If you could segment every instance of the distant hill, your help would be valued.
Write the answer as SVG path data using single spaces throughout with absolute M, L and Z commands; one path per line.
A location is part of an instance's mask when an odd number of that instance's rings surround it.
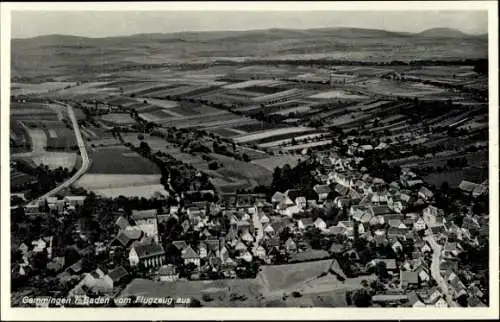
M 438 38 L 455 38 L 474 37 L 472 36 L 464 33 L 458 30 L 450 28 L 431 28 L 416 34 L 416 35 L 421 37 Z
M 193 32 L 162 33 L 140 34 L 125 36 L 94 38 L 63 35 L 49 35 L 26 39 L 12 39 L 11 45 L 12 55 L 11 63 L 19 74 L 31 76 L 91 73 L 118 70 L 131 66 L 138 69 L 142 65 L 210 62 L 219 58 L 295 60 L 300 59 L 327 59 L 331 60 L 388 62 L 396 60 L 409 61 L 417 59 L 440 60 L 455 60 L 487 58 L 487 38 L 465 34 L 457 30 L 445 28 L 434 28 L 416 34 L 373 29 L 337 27 L 336 28 L 298 29 L 282 29 L 278 28 L 262 30 Z M 443 41 L 443 39 L 460 39 L 460 41 Z

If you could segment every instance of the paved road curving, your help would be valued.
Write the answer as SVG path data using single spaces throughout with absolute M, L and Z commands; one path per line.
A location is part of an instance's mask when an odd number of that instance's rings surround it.
M 427 236 L 423 238 L 428 241 L 433 251 L 432 257 L 431 270 L 431 274 L 434 279 L 437 283 L 444 295 L 449 307 L 456 307 L 459 305 L 453 301 L 452 297 L 448 289 L 448 284 L 441 274 L 440 265 L 442 249 L 442 246 L 438 244 L 429 228 L 427 232 Z
M 85 143 L 81 134 L 72 106 L 58 102 L 58 104 L 62 105 L 67 107 L 67 111 L 72 123 L 80 153 L 82 160 L 82 165 L 80 169 L 71 177 L 67 180 L 52 190 L 48 192 L 42 196 L 32 202 L 38 202 L 43 200 L 49 197 L 70 186 L 84 174 L 88 169 L 90 165 L 90 162 L 86 148 Z

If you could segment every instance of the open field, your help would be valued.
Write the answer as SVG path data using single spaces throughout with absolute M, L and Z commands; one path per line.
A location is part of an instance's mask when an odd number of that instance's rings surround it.
M 319 276 L 328 271 L 332 260 L 320 260 L 322 261 L 307 262 L 294 264 L 263 266 L 257 277 L 262 286 L 262 293 L 268 302 L 268 306 L 312 306 L 335 307 L 346 306 L 345 299 L 345 292 L 348 291 L 362 288 L 361 282 L 364 280 L 370 281 L 375 279 L 374 275 L 349 278 L 344 281 L 339 281 L 336 276 L 329 274 L 319 277 Z M 284 293 L 289 294 L 295 291 L 300 292 L 302 296 L 298 298 L 291 296 L 283 302 L 282 297 Z
M 258 278 L 269 292 L 273 292 L 283 290 L 292 289 L 297 285 L 301 285 L 307 281 L 315 279 L 321 274 L 328 271 L 332 260 L 323 260 L 319 261 L 309 262 L 295 264 L 277 265 L 267 265 L 262 267 L 262 271 L 259 273 Z
M 271 183 L 272 177 L 270 171 L 256 164 L 251 163 L 237 160 L 220 154 L 211 153 L 210 156 L 225 165 L 220 169 L 216 171 L 223 174 L 229 177 L 234 177 L 240 179 L 247 179 L 255 181 L 260 184 L 267 185 Z
M 90 95 L 113 95 L 121 93 L 118 87 L 111 86 L 106 82 L 87 82 L 79 85 L 71 87 L 67 89 L 63 89 L 57 92 L 57 96 L 62 96 L 70 98 L 72 97 L 75 98 L 84 97 Z
M 22 125 L 19 121 L 15 121 L 11 120 L 10 125 L 10 144 L 11 152 L 15 153 L 18 152 L 28 152 L 31 148 L 31 139 L 26 129 Z
M 148 104 L 155 106 L 156 106 L 167 109 L 179 106 L 179 103 L 174 101 L 164 100 L 157 99 L 151 98 L 140 98 L 136 99 L 139 101 L 143 101 L 146 100 Z
M 119 174 L 158 174 L 161 172 L 154 163 L 144 158 L 137 153 L 130 150 L 124 147 L 108 147 L 106 148 L 101 148 L 90 151 L 91 166 L 88 173 Z
M 288 135 L 278 136 L 257 141 L 259 148 L 267 148 L 274 147 L 282 145 L 291 144 L 293 139 L 299 142 L 306 140 L 312 140 L 317 139 L 322 137 L 327 133 L 321 132 L 313 131 L 309 133 L 305 132 L 301 133 L 306 135 L 294 135 L 296 134 Z
M 106 122 L 115 124 L 120 125 L 127 125 L 134 124 L 137 122 L 127 113 L 109 113 L 111 114 L 106 114 L 100 117 L 100 119 Z
M 37 94 L 46 93 L 59 90 L 68 87 L 74 86 L 77 84 L 74 82 L 47 82 L 38 84 L 22 83 L 11 83 L 11 93 L 13 96 L 24 95 Z
M 91 189 L 97 194 L 109 198 L 116 198 L 122 196 L 130 198 L 136 197 L 145 198 L 151 198 L 156 197 L 159 195 L 168 196 L 168 192 L 167 192 L 162 184 L 152 184 L 148 185 L 135 185 L 128 187 L 121 187 L 98 189 Z
M 250 88 L 258 86 L 261 87 L 270 87 L 282 84 L 283 82 L 278 81 L 274 80 L 250 80 L 248 81 L 241 82 L 239 83 L 235 83 L 223 86 L 223 88 L 230 89 Z
M 77 187 L 81 187 L 85 189 L 90 190 L 98 194 L 106 197 L 115 198 L 121 195 L 128 197 L 142 197 L 149 198 L 154 196 L 158 192 L 162 194 L 168 194 L 160 183 L 161 175 L 155 174 L 151 175 L 133 174 L 97 174 L 87 173 L 74 184 Z
M 330 140 L 322 140 L 320 141 L 312 142 L 282 147 L 282 148 L 283 151 L 287 151 L 302 150 L 306 148 L 312 148 L 327 145 L 331 144 L 334 141 Z
M 31 158 L 36 165 L 40 165 L 42 164 L 46 165 L 51 169 L 55 169 L 59 167 L 66 168 L 70 170 L 74 168 L 77 161 L 79 157 L 76 153 L 58 152 L 47 152 L 43 154 L 35 156 Z
M 250 124 L 235 126 L 231 128 L 249 133 L 267 130 L 283 128 L 287 126 L 283 124 L 273 124 L 265 122 L 260 122 L 258 121 Z
M 300 160 L 305 158 L 303 157 L 292 155 L 276 155 L 278 156 L 273 156 L 265 158 L 254 160 L 251 162 L 258 165 L 269 170 L 269 171 L 273 171 L 277 167 L 282 167 L 287 164 L 288 164 L 292 167 L 296 166 Z
M 175 299 L 180 297 L 187 298 L 194 298 L 201 301 L 203 306 L 212 307 L 259 307 L 263 306 L 259 298 L 260 292 L 260 286 L 256 279 L 236 279 L 197 281 L 180 280 L 175 282 L 162 282 L 143 279 L 134 279 L 120 294 L 121 297 L 135 296 L 156 297 L 171 297 Z M 230 295 L 233 293 L 246 296 L 246 300 L 242 301 L 230 301 Z M 213 300 L 208 302 L 202 301 L 202 296 L 207 293 Z
M 424 83 L 409 82 L 405 82 L 381 79 L 373 79 L 363 83 L 363 88 L 369 91 L 374 94 L 384 95 L 391 96 L 414 97 L 425 97 L 429 96 L 444 97 L 450 97 L 451 94 L 446 94 L 445 90 L 432 85 L 422 84 Z
M 28 183 L 32 182 L 36 182 L 37 179 L 34 177 L 25 173 L 17 171 L 13 171 L 15 172 L 10 172 L 10 186 L 13 191 L 14 191 L 18 190 L 16 188 Z
M 152 154 L 158 151 L 165 151 L 168 145 L 169 145 L 167 141 L 166 141 L 162 138 L 154 136 L 148 135 L 143 135 L 143 139 L 141 141 L 138 137 L 139 133 L 125 133 L 121 135 L 123 140 L 126 142 L 130 143 L 134 146 L 139 147 L 140 143 L 142 142 L 146 142 L 152 150 Z
M 77 143 L 75 135 L 73 130 L 65 127 L 48 128 L 48 127 L 44 129 L 47 139 L 47 149 L 55 149 L 60 150 L 58 149 L 71 150 L 76 149 Z
M 365 96 L 358 95 L 354 94 L 351 94 L 343 90 L 328 90 L 330 91 L 323 92 L 309 96 L 309 98 L 320 99 L 359 99 L 368 98 Z
M 84 187 L 91 187 L 95 189 L 104 189 L 137 186 L 150 185 L 159 183 L 161 175 L 157 174 L 101 174 L 87 173 L 79 179 L 76 185 Z
M 280 135 L 305 132 L 313 130 L 313 129 L 305 127 L 290 127 L 286 128 L 268 130 L 251 134 L 240 136 L 233 139 L 239 143 L 243 143 L 255 141 Z

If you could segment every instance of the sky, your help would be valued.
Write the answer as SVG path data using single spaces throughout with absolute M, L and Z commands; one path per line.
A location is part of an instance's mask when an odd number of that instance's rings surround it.
M 244 30 L 255 29 L 284 28 L 301 29 L 336 27 L 349 27 L 381 29 L 392 31 L 417 32 L 436 27 L 454 28 L 469 34 L 484 34 L 488 32 L 487 11 L 340 11 L 273 11 L 250 12 L 245 11 L 77 11 L 13 11 L 11 33 L 13 38 L 28 38 L 42 35 L 55 34 L 60 34 L 91 37 L 99 37 L 120 36 L 144 33 L 168 33 L 186 31 Z

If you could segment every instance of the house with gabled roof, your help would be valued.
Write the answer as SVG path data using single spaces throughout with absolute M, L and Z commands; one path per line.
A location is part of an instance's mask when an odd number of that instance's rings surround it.
M 147 268 L 150 267 L 157 267 L 163 265 L 165 258 L 165 252 L 163 247 L 155 242 L 148 243 L 140 244 L 133 245 L 129 253 L 129 260 L 130 266 L 137 266 L 140 264 Z
M 324 234 L 329 235 L 344 235 L 346 231 L 346 229 L 345 227 L 335 226 L 331 226 L 327 228 L 327 230 L 323 232 Z
M 186 242 L 183 240 L 179 240 L 177 241 L 173 241 L 172 243 L 178 250 L 182 252 L 187 246 Z
M 265 248 L 261 245 L 258 246 L 252 249 L 252 251 L 254 256 L 261 259 L 265 259 L 266 257 L 266 252 Z
M 238 258 L 244 260 L 244 261 L 249 263 L 252 262 L 253 258 L 253 257 L 250 251 L 248 249 L 246 250 L 241 252 Z
M 326 229 L 327 226 L 324 220 L 322 220 L 319 216 L 314 222 L 314 226 L 319 229 L 322 230 Z
M 295 198 L 295 203 L 297 206 L 298 207 L 303 210 L 306 209 L 307 205 L 307 201 L 305 197 L 303 196 L 297 196 L 299 197 Z
M 424 186 L 422 186 L 419 191 L 417 195 L 425 201 L 429 201 L 434 197 L 434 193 L 430 190 Z
M 130 217 L 135 223 L 136 227 L 140 228 L 145 234 L 147 236 L 153 238 L 157 243 L 159 240 L 158 230 L 158 226 L 157 209 L 149 209 L 147 210 L 132 210 L 132 213 Z
M 120 215 L 116 221 L 115 224 L 116 225 L 121 229 L 124 229 L 131 225 L 130 224 L 128 220 L 122 215 Z
M 318 184 L 313 187 L 313 190 L 317 193 L 318 197 L 319 200 L 322 201 L 326 200 L 331 190 L 329 186 L 325 184 L 323 185 Z
M 376 267 L 376 265 L 380 262 L 384 262 L 386 266 L 387 271 L 391 272 L 395 272 L 397 269 L 397 264 L 395 259 L 374 259 L 367 264 L 367 267 Z
M 293 216 L 294 215 L 299 213 L 302 212 L 302 209 L 299 207 L 295 205 L 291 205 L 293 206 L 289 206 L 281 211 L 280 212 L 281 214 L 289 217 L 292 218 Z
M 275 234 L 275 231 L 272 225 L 271 224 L 267 224 L 264 228 L 263 230 L 266 237 L 267 234 L 268 236 L 271 235 L 271 236 Z
M 195 265 L 199 268 L 200 264 L 200 258 L 198 254 L 193 250 L 191 246 L 186 246 L 188 247 L 184 248 L 181 254 L 181 258 L 183 259 L 185 265 L 191 263 Z
M 312 218 L 306 217 L 308 218 L 302 218 L 297 221 L 297 226 L 299 230 L 305 230 L 306 228 L 314 225 L 314 222 Z
M 259 220 L 262 225 L 265 225 L 269 224 L 270 220 L 268 216 L 264 213 L 258 215 Z
M 396 239 L 396 241 L 392 243 L 391 247 L 395 253 L 398 253 L 402 251 L 403 249 L 403 248 L 402 244 L 398 241 Z
M 135 241 L 140 240 L 143 236 L 144 235 L 143 231 L 135 227 L 129 227 L 126 229 L 120 230 L 115 238 L 111 243 L 112 246 L 122 246 L 126 248 L 127 248 Z
M 244 241 L 249 242 L 253 242 L 254 240 L 254 236 L 248 231 L 244 231 L 240 236 L 240 238 Z
M 338 261 L 337 259 L 333 259 L 329 267 L 329 273 L 334 274 L 339 280 L 343 281 L 347 279 L 348 278 Z
M 405 290 L 411 289 L 415 289 L 419 287 L 419 282 L 418 275 L 416 272 L 410 271 L 405 271 L 401 270 L 400 273 L 400 287 Z
M 158 272 L 157 274 L 160 281 L 164 281 L 171 282 L 178 280 L 179 276 L 179 274 L 176 269 L 175 265 L 171 264 L 167 264 L 159 268 Z
M 271 200 L 274 205 L 278 204 L 286 199 L 287 196 L 283 193 L 278 191 L 276 192 L 275 192 L 271 198 Z
M 446 242 L 444 246 L 442 251 L 444 259 L 445 258 L 456 258 L 463 250 L 462 245 L 461 247 L 460 243 L 454 242 Z
M 200 259 L 203 259 L 207 257 L 208 253 L 208 248 L 205 242 L 204 241 L 200 241 L 197 246 L 198 256 L 199 254 Z
M 127 271 L 123 266 L 120 265 L 116 267 L 108 272 L 108 274 L 107 274 L 112 281 L 114 286 L 118 285 L 121 282 L 129 275 Z
M 425 220 L 421 217 L 420 217 L 414 222 L 413 229 L 416 231 L 420 231 L 425 230 L 427 226 L 426 225 Z

